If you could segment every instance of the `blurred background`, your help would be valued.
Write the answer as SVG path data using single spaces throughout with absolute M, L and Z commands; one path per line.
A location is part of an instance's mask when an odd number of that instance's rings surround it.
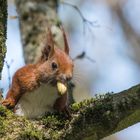
M 58 13 L 61 20 L 67 32 L 68 37 L 71 50 L 70 54 L 73 59 L 84 52 L 86 56 L 80 59 L 75 59 L 75 63 L 74 76 L 73 80 L 76 86 L 74 90 L 74 97 L 77 102 L 95 95 L 96 94 L 103 94 L 107 92 L 119 92 L 140 83 L 140 16 L 140 0 L 73 0 L 66 0 L 61 2 L 58 8 Z M 8 89 L 12 76 L 16 70 L 24 65 L 24 61 L 19 26 L 19 19 L 14 17 L 18 16 L 17 14 L 15 5 L 13 0 L 8 0 L 8 17 L 7 44 L 7 52 L 6 56 L 5 63 L 2 74 L 2 79 L 0 82 L 0 86 L 4 91 L 4 97 Z M 139 131 L 140 127 L 139 123 L 111 136 L 106 138 L 106 140 L 140 140 L 140 135 Z

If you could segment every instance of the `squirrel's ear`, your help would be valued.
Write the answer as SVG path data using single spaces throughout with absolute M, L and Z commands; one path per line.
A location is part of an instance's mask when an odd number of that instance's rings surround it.
M 67 39 L 63 26 L 61 25 L 60 27 L 62 31 L 64 40 L 64 50 L 69 56 L 69 47 Z
M 44 59 L 48 59 L 52 57 L 54 53 L 54 43 L 52 35 L 50 28 L 48 28 L 47 37 L 47 42 L 45 46 L 43 51 L 42 52 L 42 56 L 46 58 Z

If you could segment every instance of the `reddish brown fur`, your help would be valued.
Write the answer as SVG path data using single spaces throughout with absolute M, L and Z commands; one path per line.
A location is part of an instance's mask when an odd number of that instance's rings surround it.
M 61 69 L 60 71 L 68 76 L 68 74 L 71 78 L 72 77 L 73 65 L 73 64 L 72 60 L 68 57 L 67 58 L 67 54 L 61 50 L 57 48 L 55 48 L 55 54 L 54 58 L 55 60 L 58 64 Z
M 73 67 L 73 63 L 69 56 L 68 57 L 68 52 L 65 52 L 61 50 L 58 48 L 54 48 L 52 41 L 52 38 L 50 37 L 51 32 L 49 31 L 48 39 L 47 43 L 48 42 L 42 54 L 42 56 L 40 60 L 35 64 L 30 64 L 23 67 L 18 70 L 17 71 L 13 77 L 12 83 L 11 87 L 8 92 L 6 98 L 2 103 L 4 105 L 10 108 L 16 107 L 15 106 L 20 98 L 24 93 L 28 91 L 29 92 L 34 90 L 40 86 L 40 83 L 45 82 L 47 83 L 49 78 L 50 78 L 55 75 L 57 81 L 60 80 L 61 82 L 61 78 L 70 78 L 72 77 Z M 66 108 L 67 102 L 67 93 L 62 96 L 61 96 L 57 99 L 55 105 L 54 103 L 54 108 L 60 111 L 62 111 Z M 59 69 L 56 72 L 52 71 L 51 66 L 52 62 L 58 63 L 57 64 Z M 65 48 L 66 51 L 70 50 Z M 65 37 L 65 42 L 66 40 L 66 35 Z M 64 46 L 67 47 L 69 46 Z
M 31 91 L 38 87 L 39 86 L 38 79 L 39 81 L 38 76 L 38 74 L 36 70 L 37 65 L 33 65 L 29 64 L 31 65 L 27 65 L 19 69 L 15 74 L 13 78 L 11 87 L 8 92 L 6 98 L 7 99 L 3 101 L 2 104 L 11 108 L 15 106 L 19 99 L 22 95 L 24 93 L 27 91 Z
M 55 104 L 54 105 L 54 109 L 58 110 L 60 112 L 64 111 L 63 112 L 65 113 L 67 113 L 65 114 L 69 117 L 71 117 L 71 115 L 67 107 L 67 100 L 68 96 L 67 98 L 67 93 L 64 94 L 56 100 Z

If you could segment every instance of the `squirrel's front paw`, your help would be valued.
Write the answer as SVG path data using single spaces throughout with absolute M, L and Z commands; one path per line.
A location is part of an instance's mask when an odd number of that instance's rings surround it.
M 8 107 L 6 108 L 11 109 L 15 107 L 15 101 L 11 99 L 6 99 L 2 101 L 2 105 Z

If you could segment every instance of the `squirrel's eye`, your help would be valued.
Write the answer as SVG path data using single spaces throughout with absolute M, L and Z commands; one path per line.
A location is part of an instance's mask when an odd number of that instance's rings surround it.
M 56 70 L 58 66 L 57 65 L 55 62 L 52 62 L 52 69 L 55 70 Z

